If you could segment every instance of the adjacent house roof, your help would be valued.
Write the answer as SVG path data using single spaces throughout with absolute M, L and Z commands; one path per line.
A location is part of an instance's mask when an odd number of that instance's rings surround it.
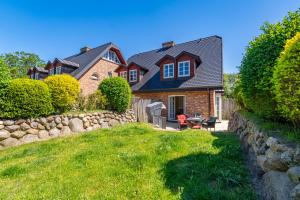
M 100 46 L 87 51 L 88 52 L 81 53 L 68 57 L 62 60 L 73 63 L 75 63 L 79 65 L 78 69 L 77 69 L 71 73 L 75 78 L 79 78 L 95 64 L 99 59 L 103 57 L 105 52 L 110 49 L 112 48 L 116 49 L 120 49 L 117 46 L 112 43 L 107 43 L 105 44 Z
M 78 69 L 79 65 L 80 64 L 71 61 L 62 59 L 56 58 L 56 60 L 63 64 L 70 66 L 77 67 Z
M 135 91 L 159 90 L 168 89 L 199 88 L 218 87 L 222 87 L 223 83 L 223 79 L 222 42 L 222 38 L 218 36 L 212 36 L 210 37 L 204 38 L 196 40 L 175 45 L 169 48 L 162 48 L 134 55 L 128 59 L 128 63 L 132 62 L 144 67 L 149 70 L 142 79 L 139 83 L 138 83 L 131 87 Z M 190 79 L 179 79 L 172 81 L 160 81 L 160 68 L 155 64 L 160 60 L 167 55 L 175 58 L 183 52 L 186 52 L 199 57 L 202 63 L 197 67 L 195 72 L 195 76 Z

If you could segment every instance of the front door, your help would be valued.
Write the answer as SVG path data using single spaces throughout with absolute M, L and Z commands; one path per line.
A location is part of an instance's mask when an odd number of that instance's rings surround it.
M 169 96 L 168 99 L 168 120 L 172 120 L 170 121 L 176 120 L 176 116 L 180 114 L 184 114 L 185 112 L 185 96 Z

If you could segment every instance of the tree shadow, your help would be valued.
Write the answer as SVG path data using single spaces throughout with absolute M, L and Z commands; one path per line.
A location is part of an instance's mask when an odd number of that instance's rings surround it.
M 204 150 L 196 154 L 192 154 L 169 161 L 162 170 L 165 181 L 165 185 L 172 193 L 180 195 L 181 199 L 254 199 L 256 198 L 251 186 L 248 172 L 244 164 L 244 158 L 240 149 L 238 139 L 236 136 L 229 134 L 216 133 L 212 135 L 218 138 L 214 140 L 211 149 L 217 148 L 217 151 L 210 151 L 218 153 L 207 153 L 208 151 Z

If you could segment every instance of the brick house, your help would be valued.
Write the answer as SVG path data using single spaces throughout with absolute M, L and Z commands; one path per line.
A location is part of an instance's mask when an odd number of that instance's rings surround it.
M 221 119 L 222 98 L 221 93 L 223 86 L 223 72 L 222 49 L 222 38 L 218 36 L 213 36 L 196 40 L 175 45 L 174 41 L 163 43 L 161 48 L 146 52 L 133 55 L 127 60 L 128 66 L 123 65 L 116 69 L 118 75 L 127 79 L 131 86 L 134 96 L 155 101 L 161 101 L 166 105 L 167 109 L 163 114 L 171 121 L 176 119 L 176 115 L 183 113 L 190 114 L 200 113 L 205 116 L 216 116 Z
M 100 82 L 105 78 L 119 75 L 114 71 L 119 68 L 127 66 L 126 60 L 124 58 L 120 50 L 117 46 L 112 43 L 108 43 L 95 48 L 84 47 L 80 49 L 80 53 L 71 56 L 64 59 L 56 58 L 52 61 L 53 62 L 49 61 L 44 68 L 36 67 L 29 69 L 27 74 L 33 79 L 43 79 L 50 75 L 59 74 L 63 73 L 72 75 L 74 77 L 79 81 L 82 94 L 85 96 L 91 94 L 96 91 L 98 87 Z

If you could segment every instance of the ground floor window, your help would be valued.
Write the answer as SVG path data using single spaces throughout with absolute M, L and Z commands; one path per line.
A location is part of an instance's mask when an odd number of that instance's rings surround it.
M 120 77 L 121 77 L 127 80 L 127 71 L 124 71 L 120 72 Z

